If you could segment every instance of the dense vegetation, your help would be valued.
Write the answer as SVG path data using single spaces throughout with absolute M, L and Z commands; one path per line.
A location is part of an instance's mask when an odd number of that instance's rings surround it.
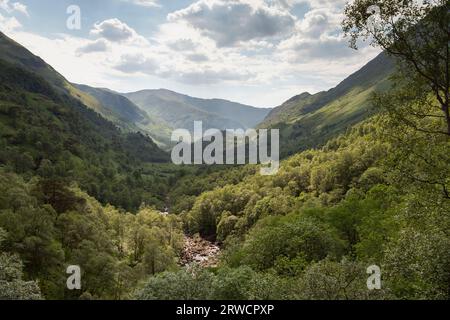
M 198 232 L 206 237 L 216 237 L 225 247 L 220 269 L 200 272 L 199 279 L 208 278 L 202 289 L 197 288 L 197 298 L 208 297 L 219 298 L 316 298 L 320 299 L 349 298 L 406 298 L 411 299 L 434 298 L 448 298 L 450 270 L 448 266 L 450 262 L 449 246 L 450 202 L 438 184 L 414 183 L 392 167 L 390 163 L 405 155 L 406 149 L 392 146 L 386 137 L 386 119 L 382 117 L 356 127 L 344 136 L 331 140 L 323 149 L 306 151 L 284 162 L 280 173 L 274 177 L 250 176 L 237 185 L 229 185 L 203 194 L 197 198 L 192 209 L 182 214 L 185 224 L 192 233 Z M 176 273 L 166 273 L 150 281 L 138 296 L 145 298 L 183 298 L 185 293 L 182 289 L 187 281 L 194 281 L 190 271 L 180 271 Z M 369 292 L 366 286 L 366 268 L 374 264 L 380 266 L 383 272 L 383 291 Z M 445 138 L 435 142 L 432 152 L 448 158 L 450 147 Z M 418 162 L 409 163 L 409 171 L 430 172 Z M 450 167 L 445 165 L 445 171 L 436 171 L 448 180 Z M 229 296 L 223 296 L 220 289 L 226 281 Z M 174 291 L 157 294 L 159 285 Z M 218 288 L 206 285 L 213 279 Z
M 373 115 L 376 111 L 370 101 L 370 97 L 374 92 L 386 90 L 391 86 L 390 77 L 395 71 L 395 61 L 385 53 L 381 54 L 371 61 L 365 66 L 347 78 L 334 88 L 312 95 L 308 93 L 301 94 L 290 99 L 279 107 L 274 109 L 259 127 L 264 128 L 272 127 L 280 129 L 280 150 L 282 159 L 307 149 L 322 146 L 330 139 L 343 133 L 354 125 Z
M 164 207 L 164 190 L 171 176 L 166 174 L 156 165 L 146 165 L 150 162 L 166 162 L 170 157 L 155 145 L 151 139 L 139 133 L 123 133 L 112 124 L 74 99 L 59 94 L 44 80 L 38 76 L 5 62 L 0 62 L 0 146 L 0 163 L 15 172 L 27 176 L 38 175 L 51 184 L 63 184 L 74 180 L 85 190 L 104 204 L 111 203 L 128 210 L 137 210 L 144 200 L 148 203 Z
M 338 101 L 328 101 L 330 93 L 316 96 L 300 95 L 285 106 L 289 114 L 271 113 L 278 119 L 304 116 L 305 108 L 311 111 L 323 97 L 326 107 L 306 116 L 338 119 L 335 129 L 322 136 L 321 147 L 309 148 L 296 138 L 291 146 L 303 151 L 284 160 L 277 176 L 261 176 L 256 166 L 232 167 L 176 167 L 162 162 L 168 158 L 148 137 L 123 131 L 37 74 L 5 61 L 0 64 L 0 299 L 378 299 L 450 299 L 450 156 L 448 38 L 439 33 L 440 22 L 449 15 L 448 4 L 444 1 L 442 11 L 429 7 L 421 26 L 432 29 L 436 36 L 425 41 L 410 28 L 395 29 L 394 40 L 400 36 L 431 48 L 392 43 L 385 50 L 397 48 L 398 72 L 387 80 L 385 72 L 366 85 L 352 104 L 347 104 L 355 91 L 346 89 Z M 201 236 L 218 242 L 223 249 L 216 267 L 180 266 L 185 234 Z M 367 1 L 358 0 L 347 8 L 346 28 L 356 39 L 360 34 Z M 66 290 L 66 268 L 69 264 L 82 266 L 82 290 Z M 367 287 L 367 267 L 378 265 L 382 273 L 382 289 L 370 291 Z M 390 0 L 380 0 L 380 5 L 392 5 L 392 15 L 406 10 L 411 22 L 422 11 L 407 10 L 412 3 L 394 5 Z M 332 117 L 332 111 L 343 103 L 354 117 Z M 286 120 L 283 127 L 295 135 L 295 121 Z M 372 116 L 362 121 L 368 114 L 355 107 L 363 100 Z M 437 53 L 448 52 L 446 61 L 440 54 L 427 55 L 432 48 Z M 373 40 L 381 47 L 390 40 L 382 38 Z M 414 68 L 417 58 L 421 62 L 418 70 Z M 409 51 L 418 47 L 417 57 Z M 160 212 L 168 205 L 170 214 Z M 325 133 L 319 126 L 316 133 Z
M 209 270 L 184 270 L 164 273 L 150 279 L 136 297 L 143 299 L 200 299 L 204 298 L 223 299 L 450 299 L 450 146 L 448 26 L 449 1 L 426 2 L 422 8 L 417 2 L 377 1 L 384 13 L 380 19 L 379 29 L 368 29 L 366 22 L 370 15 L 366 8 L 374 2 L 361 0 L 347 6 L 344 28 L 353 39 L 354 46 L 358 37 L 373 37 L 373 43 L 398 58 L 398 72 L 391 79 L 392 88 L 364 101 L 380 114 L 355 127 L 340 137 L 329 140 L 322 149 L 305 151 L 285 161 L 279 174 L 273 177 L 247 176 L 240 183 L 229 185 L 201 194 L 190 208 L 181 214 L 189 232 L 215 238 L 223 243 L 224 251 L 220 267 Z M 300 95 L 284 106 L 302 119 L 305 108 L 314 108 L 314 100 L 326 94 L 311 98 L 308 94 Z M 365 269 L 372 265 L 380 266 L 383 276 L 382 290 L 367 291 Z M 283 132 L 294 132 L 295 126 L 287 122 Z M 275 110 L 272 115 L 288 116 L 280 110 Z M 188 285 L 192 290 L 183 290 Z M 315 137 L 306 131 L 308 137 Z
M 22 264 L 27 279 L 36 279 L 43 297 L 52 299 L 95 298 L 126 299 L 138 281 L 149 275 L 176 267 L 176 258 L 183 245 L 183 236 L 179 219 L 175 216 L 163 216 L 153 209 L 142 207 L 137 214 L 128 214 L 118 210 L 111 206 L 102 207 L 98 202 L 74 186 L 66 189 L 59 190 L 58 197 L 64 199 L 68 208 L 58 212 L 47 200 L 44 187 L 37 178 L 27 183 L 18 175 L 0 170 L 0 228 L 2 237 L 1 248 L 3 252 L 14 252 L 14 255 L 2 253 L 0 275 L 0 298 L 7 298 L 16 295 L 22 298 L 32 298 L 40 294 L 34 283 L 17 284 L 22 281 L 21 268 Z M 66 289 L 66 276 L 65 271 L 68 265 L 83 265 L 83 287 L 81 291 L 71 292 Z M 10 294 L 11 286 L 19 288 Z

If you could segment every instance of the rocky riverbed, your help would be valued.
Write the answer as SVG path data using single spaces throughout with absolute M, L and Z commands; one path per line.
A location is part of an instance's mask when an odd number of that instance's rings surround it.
M 181 263 L 183 266 L 188 265 L 195 263 L 203 267 L 212 267 L 217 266 L 218 261 L 218 257 L 220 253 L 220 247 L 216 244 L 208 241 L 197 236 L 195 237 L 191 237 L 185 236 L 185 244 L 181 260 Z

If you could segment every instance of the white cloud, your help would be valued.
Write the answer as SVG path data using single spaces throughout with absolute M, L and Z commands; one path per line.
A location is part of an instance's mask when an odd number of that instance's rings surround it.
M 17 2 L 16 2 L 12 4 L 13 10 L 21 13 L 27 16 L 29 16 L 29 14 L 27 10 L 27 6 L 21 3 Z
M 347 3 L 354 0 L 277 0 L 279 1 L 287 3 L 290 7 L 295 6 L 293 5 L 304 3 L 302 4 L 307 4 L 310 8 L 314 9 L 321 8 L 326 8 L 334 10 L 342 10 L 346 4 Z
M 312 0 L 197 0 L 193 4 L 170 14 L 166 22 L 159 25 L 148 40 L 143 37 L 128 24 L 133 20 L 108 19 L 94 24 L 88 39 L 59 34 L 55 39 L 17 31 L 19 24 L 17 20 L 9 20 L 10 30 L 16 30 L 13 37 L 42 57 L 71 81 L 123 91 L 162 87 L 199 96 L 227 98 L 267 107 L 277 105 L 294 95 L 304 91 L 316 92 L 332 87 L 373 58 L 379 52 L 368 47 L 356 52 L 348 48 L 340 28 L 342 1 Z M 294 17 L 292 12 L 298 3 L 309 3 L 305 16 Z M 6 19 L 0 16 L 0 28 L 4 28 Z
M 141 36 L 132 28 L 127 25 L 127 24 L 116 18 L 112 18 L 95 24 L 93 28 L 90 32 L 92 36 L 93 35 L 98 37 L 103 38 L 111 42 L 115 42 L 122 43 L 126 42 L 131 43 L 142 45 L 148 44 L 148 42 L 145 38 Z
M 23 14 L 27 16 L 29 16 L 29 14 L 27 10 L 27 6 L 19 2 L 10 2 L 10 0 L 0 0 L 0 8 L 7 12 L 9 14 L 16 12 L 22 13 Z
M 333 36 L 323 35 L 317 38 L 310 38 L 294 37 L 284 42 L 280 46 L 280 50 L 285 50 L 284 53 L 289 62 L 294 63 L 301 62 L 305 63 L 309 61 L 310 62 L 317 60 L 331 60 L 335 61 L 348 58 L 354 54 L 355 52 L 348 47 L 348 41 L 340 36 Z
M 168 42 L 167 44 L 170 48 L 176 51 L 191 51 L 197 48 L 199 46 L 191 39 L 181 38 Z
M 77 53 L 81 55 L 86 54 L 98 52 L 105 52 L 109 50 L 109 46 L 108 42 L 104 39 L 98 39 L 98 40 L 90 42 L 84 45 L 77 49 Z
M 121 56 L 119 62 L 115 65 L 115 69 L 116 69 L 125 73 L 132 74 L 138 73 L 149 74 L 154 74 L 157 70 L 157 63 L 150 58 L 143 55 L 144 54 L 126 54 Z
M 250 73 L 244 73 L 234 72 L 234 70 L 230 70 L 226 69 L 220 70 L 210 70 L 206 69 L 200 70 L 194 70 L 181 73 L 175 79 L 184 83 L 192 85 L 201 84 L 212 84 L 219 83 L 227 81 L 244 81 L 254 76 Z
M 297 23 L 295 35 L 281 42 L 278 47 L 279 52 L 286 57 L 291 63 L 319 60 L 337 60 L 352 56 L 355 52 L 348 47 L 348 42 L 343 38 L 340 23 L 344 16 L 339 12 L 334 12 L 328 9 L 321 8 L 319 9 L 313 9 L 306 13 L 303 19 Z
M 304 17 L 298 25 L 298 32 L 303 35 L 309 37 L 314 38 L 319 36 L 325 33 L 340 33 L 341 29 L 340 24 L 343 18 L 342 14 L 325 9 L 313 9 L 306 13 Z
M 209 57 L 207 55 L 199 53 L 192 53 L 194 54 L 189 54 L 185 57 L 189 60 L 195 62 L 204 62 L 209 61 Z
M 175 22 L 181 20 L 186 22 L 190 25 L 215 41 L 219 47 L 233 46 L 241 42 L 284 35 L 292 30 L 295 24 L 295 17 L 287 11 L 282 9 L 278 6 L 269 6 L 265 1 L 255 0 L 199 0 L 186 8 L 172 13 L 168 15 L 168 21 Z
M 16 30 L 21 28 L 22 26 L 18 20 L 14 17 L 4 17 L 4 16 L 0 14 L 0 31 L 4 33 L 8 34 Z
M 130 2 L 136 5 L 146 7 L 161 7 L 161 6 L 158 2 L 160 1 L 156 0 L 122 0 L 125 1 Z
M 77 52 L 77 48 L 85 46 L 89 41 L 85 39 L 59 34 L 51 38 L 23 31 L 16 30 L 9 34 L 13 39 L 24 46 L 32 52 L 42 58 L 70 81 L 77 83 L 81 83 L 94 85 L 99 84 L 107 84 L 109 80 L 107 74 L 108 68 L 108 58 L 100 59 L 95 56 L 86 55 L 81 57 Z

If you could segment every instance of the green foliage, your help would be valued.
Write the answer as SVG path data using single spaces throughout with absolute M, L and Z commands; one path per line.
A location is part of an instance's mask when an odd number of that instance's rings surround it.
M 388 297 L 382 290 L 381 292 L 367 290 L 367 276 L 365 270 L 368 267 L 361 263 L 344 260 L 340 262 L 336 262 L 325 259 L 313 265 L 306 270 L 304 275 L 300 278 L 299 285 L 299 299 L 314 300 L 356 300 L 379 299 Z
M 27 281 L 23 280 L 23 263 L 17 255 L 4 253 L 1 247 L 8 234 L 4 229 L 0 228 L 0 300 L 36 300 L 41 299 L 41 293 L 38 284 L 34 281 Z
M 269 274 L 257 273 L 248 267 L 230 268 L 221 268 L 214 272 L 196 267 L 191 268 L 184 268 L 174 272 L 168 272 L 152 277 L 144 284 L 143 288 L 137 291 L 136 298 L 140 300 L 249 300 L 279 300 L 284 298 L 288 298 L 291 292 L 287 290 L 288 286 L 284 280 L 276 276 Z
M 207 300 L 212 298 L 212 293 L 213 289 L 211 285 L 214 275 L 205 269 L 183 269 L 177 272 L 166 272 L 151 278 L 147 281 L 143 289 L 142 289 L 136 293 L 136 298 L 140 300 Z
M 386 277 L 393 291 L 403 298 L 410 299 L 448 299 L 450 271 L 450 256 L 449 252 L 450 244 L 450 240 L 449 235 L 440 230 L 434 229 L 418 230 L 413 228 L 409 228 L 402 231 L 388 248 L 386 254 L 385 263 L 385 267 L 388 272 Z
M 41 181 L 33 180 L 27 183 L 17 175 L 0 170 L 0 225 L 7 233 L 1 232 L 4 264 L 14 263 L 16 258 L 10 252 L 18 254 L 23 262 L 24 277 L 37 280 L 44 297 L 54 299 L 62 298 L 75 299 L 85 295 L 97 299 L 103 298 L 120 299 L 127 298 L 139 281 L 147 275 L 167 270 L 174 267 L 182 247 L 183 237 L 181 224 L 178 217 L 170 215 L 164 216 L 155 210 L 144 207 L 135 215 L 118 211 L 112 206 L 105 207 L 75 187 L 65 186 L 57 191 L 69 195 L 56 197 L 51 202 L 43 194 Z M 82 272 L 82 291 L 71 292 L 65 289 L 65 268 L 69 265 L 80 265 Z M 68 197 L 76 200 L 69 206 L 65 206 Z M 21 275 L 14 278 L 21 282 Z M 61 209 L 56 211 L 53 206 Z
M 144 201 L 148 204 L 164 207 L 165 188 L 169 185 L 169 179 L 178 172 L 173 169 L 171 175 L 158 177 L 150 174 L 154 171 L 163 171 L 147 163 L 168 161 L 168 155 L 162 151 L 147 137 L 139 133 L 123 133 L 110 123 L 72 98 L 59 94 L 41 77 L 0 60 L 0 74 L 2 79 L 0 87 L 0 145 L 4 146 L 0 152 L 0 164 L 19 174 L 32 175 L 39 175 L 49 180 L 42 182 L 54 190 L 57 184 L 65 181 L 75 181 L 85 190 L 104 204 L 110 203 L 135 212 Z
M 17 255 L 12 255 L 4 253 L 0 253 L 0 300 L 38 300 L 42 298 L 38 284 L 34 281 L 23 281 L 22 262 Z
M 450 225 L 449 206 L 445 185 L 447 177 L 448 161 L 442 163 L 449 151 L 446 139 L 441 136 L 436 137 L 430 142 L 423 133 L 408 129 L 399 124 L 389 126 L 395 119 L 383 114 L 353 128 L 347 134 L 329 141 L 322 149 L 305 151 L 283 162 L 279 174 L 271 177 L 247 176 L 240 182 L 205 192 L 197 198 L 192 208 L 184 217 L 189 230 L 215 237 L 224 244 L 221 266 L 229 275 L 241 268 L 250 268 L 262 282 L 251 284 L 256 288 L 269 278 L 277 292 L 260 294 L 265 297 L 300 299 L 448 299 L 448 230 Z M 374 264 L 380 266 L 382 271 L 382 291 L 370 292 L 366 286 L 366 268 Z M 422 177 L 432 176 L 434 180 L 411 179 L 411 174 Z M 240 283 L 244 286 L 249 273 L 243 272 Z M 385 136 L 392 135 L 400 143 L 396 144 Z M 236 296 L 242 298 L 241 289 L 235 288 Z M 405 139 L 403 145 L 398 138 Z
M 334 231 L 316 220 L 294 214 L 283 217 L 271 217 L 261 220 L 251 231 L 247 236 L 242 248 L 243 253 L 238 253 L 242 258 L 241 264 L 248 265 L 257 270 L 266 270 L 272 268 L 277 264 L 279 269 L 281 263 L 280 258 L 284 258 L 290 261 L 294 260 L 304 262 L 305 264 L 324 259 L 329 256 L 334 257 L 340 256 L 343 247 Z
M 239 183 L 249 176 L 253 176 L 256 172 L 258 168 L 251 166 L 216 166 L 218 167 L 204 166 L 197 167 L 193 166 L 181 166 L 180 178 L 169 192 L 168 198 L 169 196 L 172 211 L 178 213 L 186 212 L 191 210 L 195 202 L 195 199 L 203 193 L 228 185 L 234 185 Z
M 331 140 L 323 149 L 305 151 L 283 162 L 278 174 L 272 177 L 264 177 L 257 174 L 246 177 L 240 182 L 232 184 L 201 194 L 196 200 L 190 211 L 185 214 L 185 220 L 190 232 L 215 237 L 220 230 L 219 240 L 223 241 L 231 234 L 240 236 L 247 232 L 258 220 L 268 216 L 278 215 L 283 216 L 300 208 L 310 201 L 318 201 L 325 205 L 334 204 L 343 199 L 347 191 L 354 186 L 368 188 L 373 184 L 382 181 L 383 177 L 371 178 L 367 178 L 374 170 L 379 159 L 385 155 L 388 149 L 387 145 L 374 139 L 378 129 L 376 123 L 368 123 L 356 127 L 344 138 L 338 138 Z
M 450 96 L 449 50 L 450 36 L 449 30 L 450 6 L 448 0 L 427 1 L 359 0 L 348 4 L 345 9 L 346 17 L 343 22 L 344 31 L 350 38 L 350 45 L 356 49 L 358 40 L 363 39 L 369 39 L 373 45 L 382 49 L 391 55 L 397 57 L 403 80 L 408 82 L 416 88 L 421 87 L 416 93 L 407 96 L 405 102 L 413 100 L 416 95 L 426 95 L 431 92 L 436 102 L 429 113 L 429 105 L 425 104 L 423 110 L 419 107 L 419 113 L 412 112 L 412 115 L 418 118 L 435 118 L 438 112 L 443 121 L 443 126 L 438 132 L 445 135 L 450 136 Z M 371 10 L 375 7 L 379 11 Z
M 429 94 L 420 80 L 414 82 L 402 82 L 398 87 L 387 94 L 375 96 L 375 101 L 382 111 L 383 125 L 386 129 L 379 138 L 392 144 L 392 155 L 387 159 L 386 164 L 398 180 L 405 184 L 413 185 L 417 189 L 425 191 L 432 188 L 450 200 L 450 168 L 448 164 L 450 160 L 450 137 L 443 132 L 446 126 L 446 119 L 439 114 L 438 102 L 435 97 Z
M 448 11 L 439 11 L 427 6 L 422 18 L 410 2 L 389 1 L 377 1 L 391 9 L 383 19 L 405 24 L 399 29 L 419 48 L 405 57 L 405 44 L 387 32 L 376 44 L 388 43 L 400 50 L 400 74 L 388 79 L 395 64 L 384 53 L 332 90 L 314 95 L 305 94 L 295 97 L 271 113 L 265 124 L 280 127 L 284 144 L 282 149 L 285 156 L 303 150 L 282 162 L 279 174 L 261 177 L 257 166 L 231 167 L 176 167 L 163 163 L 168 157 L 148 137 L 140 133 L 123 132 L 91 109 L 107 117 L 97 100 L 69 85 L 42 61 L 25 50 L 9 51 L 17 45 L 0 37 L 0 99 L 0 298 L 19 299 L 199 299 L 450 299 L 450 245 L 450 146 L 448 136 L 448 80 L 442 62 L 441 52 L 448 33 L 443 35 L 439 18 L 448 17 Z M 210 269 L 194 266 L 179 267 L 184 244 L 184 232 L 219 241 L 223 248 L 218 266 Z M 360 36 L 368 15 L 365 0 L 359 0 L 349 5 L 344 25 L 354 40 Z M 67 291 L 65 270 L 68 265 L 80 265 L 82 272 L 82 290 Z M 382 291 L 367 290 L 367 266 L 379 265 L 382 272 Z M 412 28 L 410 22 L 418 23 L 426 29 L 435 23 L 437 37 L 420 45 L 422 28 Z M 403 21 L 389 18 L 403 10 L 411 20 Z M 421 56 L 424 68 L 406 68 Z M 122 99 L 110 102 L 116 109 L 129 102 Z M 139 122 L 139 113 L 123 114 Z M 117 98 L 97 92 L 104 101 Z M 381 113 L 359 124 L 376 110 Z M 377 90 L 381 90 L 372 101 L 368 98 Z M 183 103 L 194 102 L 188 97 L 183 97 Z M 159 212 L 166 207 L 173 215 Z M 213 108 L 223 108 L 217 100 Z

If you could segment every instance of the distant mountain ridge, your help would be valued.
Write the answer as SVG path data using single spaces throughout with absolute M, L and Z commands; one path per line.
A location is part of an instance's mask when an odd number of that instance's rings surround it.
M 101 88 L 95 88 L 85 85 L 75 84 L 76 87 L 85 92 L 90 94 L 105 105 L 109 106 L 110 110 L 114 112 L 121 117 L 124 121 L 127 120 L 135 122 L 140 122 L 145 121 L 148 117 L 143 111 L 126 98 L 107 89 Z
M 117 112 L 118 110 L 103 104 L 91 95 L 87 94 L 68 81 L 52 67 L 39 57 L 33 54 L 23 46 L 1 33 L 0 34 L 0 59 L 23 68 L 36 74 L 43 78 L 53 86 L 55 90 L 62 94 L 66 94 L 75 98 L 83 103 L 83 104 L 97 112 L 107 119 L 126 130 L 133 131 L 138 131 L 122 114 L 130 111 L 123 111 Z
M 123 94 L 153 118 L 160 119 L 173 128 L 179 128 L 192 129 L 193 121 L 203 121 L 204 128 L 231 129 L 244 128 L 242 129 L 252 128 L 258 125 L 267 115 L 271 109 L 257 108 L 242 104 L 220 99 L 204 99 L 196 98 L 164 89 L 146 90 Z
M 71 106 L 75 109 L 81 107 L 74 102 L 75 101 L 96 112 L 101 115 L 104 121 L 101 125 L 105 128 L 111 129 L 106 124 L 108 121 L 122 129 L 114 133 L 118 135 L 122 134 L 133 133 L 140 131 L 138 127 L 134 125 L 133 121 L 139 121 L 143 122 L 148 121 L 148 116 L 124 97 L 103 91 L 103 97 L 99 91 L 92 90 L 93 95 L 88 94 L 81 90 L 76 85 L 72 84 L 41 58 L 33 54 L 21 45 L 0 32 L 0 58 L 6 71 L 5 72 L 4 84 L 8 83 L 19 86 L 20 90 L 28 92 L 34 92 L 34 87 L 46 85 L 50 86 L 44 93 L 49 100 L 64 99 L 65 107 Z M 151 139 L 148 139 L 149 147 L 154 156 L 147 157 L 160 161 L 167 161 L 168 157 L 164 152 L 156 147 Z M 16 70 L 17 74 L 21 70 L 27 73 L 30 79 L 28 82 L 24 80 L 24 75 L 14 80 L 11 70 Z M 94 97 L 94 94 L 102 97 L 104 104 Z M 140 135 L 143 139 L 139 143 L 146 144 L 144 135 Z M 117 106 L 125 106 L 123 109 Z M 85 119 L 89 122 L 92 119 Z
M 167 125 L 159 120 L 151 117 L 143 110 L 137 106 L 126 97 L 109 89 L 103 88 L 96 88 L 85 85 L 77 84 L 75 87 L 81 91 L 91 96 L 116 115 L 116 122 L 120 123 L 123 128 L 132 131 L 141 131 L 150 135 L 161 147 L 166 148 L 170 145 L 170 138 L 171 128 Z
M 81 84 L 72 84 L 43 60 L 13 40 L 0 33 L 0 59 L 19 66 L 35 73 L 42 77 L 47 81 L 60 93 L 72 96 L 116 125 L 126 132 L 135 132 L 139 131 L 152 137 L 161 147 L 168 149 L 171 144 L 170 138 L 172 130 L 178 128 L 184 128 L 192 130 L 194 121 L 202 121 L 205 129 L 210 128 L 224 129 L 251 128 L 257 126 L 267 115 L 271 109 L 262 109 L 221 99 L 204 99 L 196 98 L 163 89 L 157 90 L 147 90 L 131 93 L 123 94 L 104 88 L 96 88 Z
M 395 69 L 395 62 L 383 52 L 362 68 L 328 91 L 311 94 L 306 92 L 293 97 L 275 109 L 263 109 L 220 99 L 199 99 L 164 89 L 154 90 L 145 90 L 128 93 L 120 93 L 107 89 L 72 84 L 42 60 L 14 41 L 0 33 L 0 59 L 33 72 L 42 77 L 52 85 L 57 92 L 68 95 L 75 98 L 126 132 L 141 132 L 148 135 L 167 151 L 171 145 L 170 136 L 173 129 L 182 128 L 192 130 L 194 121 L 203 121 L 203 129 L 216 128 L 221 130 L 243 128 L 279 128 L 281 135 L 281 156 L 285 157 L 306 149 L 319 146 L 375 112 L 370 100 L 371 93 L 391 87 L 389 79 Z

